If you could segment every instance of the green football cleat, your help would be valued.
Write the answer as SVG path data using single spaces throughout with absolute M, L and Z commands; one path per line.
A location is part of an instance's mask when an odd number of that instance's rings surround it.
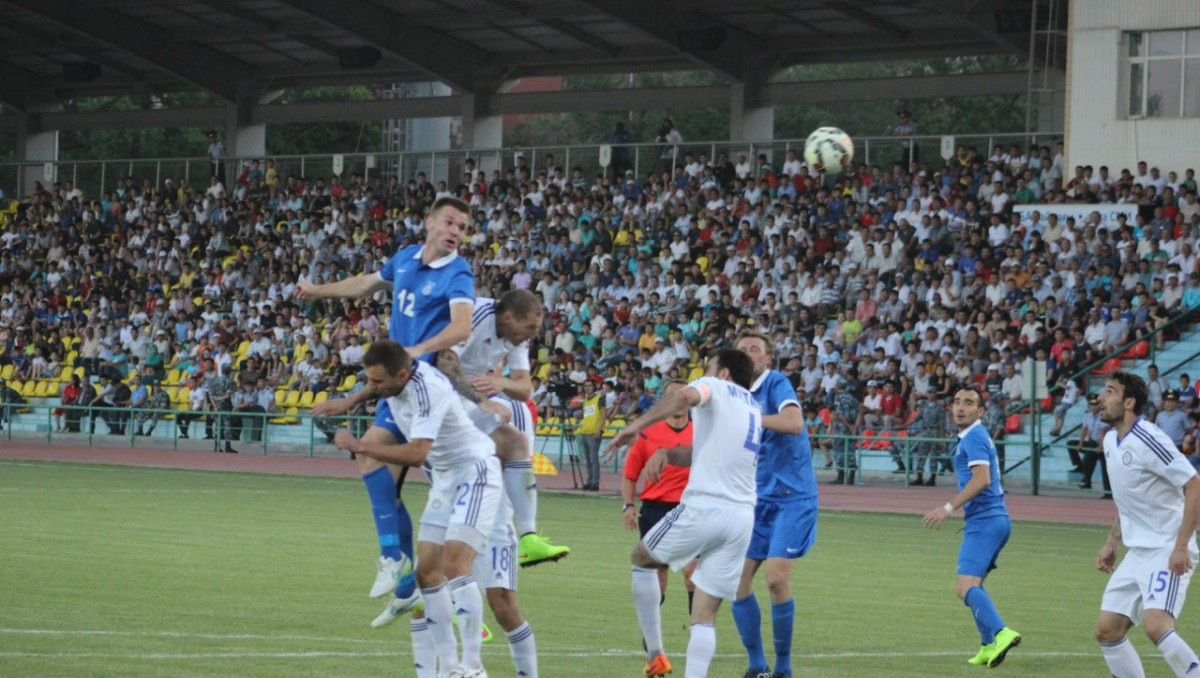
M 993 651 L 987 662 L 988 668 L 994 668 L 1000 665 L 1004 660 L 1008 652 L 1019 645 L 1022 639 L 1020 634 L 1011 628 L 1005 627 L 998 632 L 993 647 Z
M 981 645 L 979 652 L 973 657 L 966 662 L 970 665 L 986 665 L 990 656 L 995 651 L 995 644 L 994 642 L 987 645 Z
M 529 533 L 520 538 L 518 552 L 518 562 L 521 568 L 534 566 L 544 562 L 556 561 L 566 557 L 570 552 L 570 547 L 554 545 L 547 540 L 534 533 Z
M 494 638 L 494 636 L 485 622 L 482 626 L 482 644 L 488 644 L 492 642 Z

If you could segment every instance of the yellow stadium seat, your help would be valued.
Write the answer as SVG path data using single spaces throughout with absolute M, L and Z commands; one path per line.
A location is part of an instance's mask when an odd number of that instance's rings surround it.
M 298 406 L 301 395 L 298 391 L 288 391 L 283 407 L 288 408 L 294 408 Z
M 314 392 L 310 391 L 304 391 L 295 407 L 302 409 L 307 409 L 312 407 L 315 396 Z
M 179 385 L 181 378 L 181 370 L 172 368 L 167 373 L 164 383 L 168 385 Z
M 34 397 L 41 398 L 46 398 L 51 397 L 51 389 L 50 387 L 52 382 L 48 381 L 37 381 L 35 384 L 34 393 Z
M 283 409 L 284 405 L 287 395 L 287 391 L 283 389 L 279 389 L 275 391 L 275 400 L 277 408 Z
M 34 394 L 36 391 L 37 383 L 34 381 L 28 381 L 23 384 L 20 392 L 22 396 L 27 398 L 31 397 L 35 397 Z
M 689 375 L 688 380 L 689 382 L 699 378 L 704 375 L 704 368 L 697 366 L 692 369 Z
M 179 391 L 179 387 L 174 385 L 167 385 L 165 389 L 170 401 L 175 403 Z
M 535 376 L 540 380 L 545 381 L 549 374 L 552 364 L 553 363 L 542 363 L 538 368 Z
M 74 367 L 73 374 L 78 376 L 82 379 L 86 373 L 84 367 Z
M 321 391 L 315 395 L 312 405 L 314 406 L 322 403 L 328 400 L 329 394 L 327 391 Z
M 78 357 L 78 352 L 74 350 L 70 350 L 67 354 L 63 364 L 68 367 L 73 367 Z
M 15 366 L 11 363 L 4 365 L 2 369 L 0 369 L 0 378 L 2 378 L 6 381 L 10 381 L 15 370 Z
M 190 387 L 185 386 L 178 389 L 175 402 L 186 407 L 190 400 L 191 391 Z
M 248 340 L 243 340 L 238 346 L 235 355 L 241 358 L 245 358 L 247 354 L 250 343 Z
M 287 408 L 286 412 L 287 416 L 286 419 L 286 423 L 290 424 L 294 424 L 299 422 L 298 413 L 298 408 L 294 406 Z
M 73 372 L 72 368 L 68 366 L 63 368 L 58 378 L 58 381 L 63 382 L 70 382 Z
M 336 389 L 340 392 L 346 392 L 355 386 L 358 382 L 356 375 L 351 374 L 346 376 L 346 377 L 343 381 Z

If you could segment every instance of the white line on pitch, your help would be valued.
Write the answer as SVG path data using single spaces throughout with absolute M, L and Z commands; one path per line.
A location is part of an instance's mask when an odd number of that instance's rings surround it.
M 398 650 L 357 652 L 344 651 L 276 652 L 177 653 L 128 653 L 80 652 L 76 653 L 50 652 L 45 653 L 0 651 L 0 658 L 61 659 L 102 658 L 141 660 L 185 660 L 261 658 L 274 659 L 360 657 L 402 657 L 411 656 L 411 652 Z M 793 654 L 795 659 L 850 659 L 873 658 L 887 659 L 910 658 L 932 658 L 966 656 L 963 651 L 949 652 L 884 652 L 872 653 L 868 652 Z M 610 650 L 602 651 L 539 651 L 539 656 L 565 658 L 641 658 L 645 654 L 640 651 Z M 1096 653 L 1076 652 L 1020 652 L 1021 657 L 1058 658 L 1091 657 Z M 727 659 L 744 658 L 744 653 L 718 653 L 713 657 Z

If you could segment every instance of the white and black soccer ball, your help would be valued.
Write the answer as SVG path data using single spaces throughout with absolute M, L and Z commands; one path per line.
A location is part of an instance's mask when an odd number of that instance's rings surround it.
M 820 127 L 811 133 L 806 140 L 804 152 L 804 157 L 809 166 L 822 170 L 828 174 L 841 174 L 848 170 L 853 159 L 854 153 L 854 146 L 851 137 L 841 129 L 834 127 Z

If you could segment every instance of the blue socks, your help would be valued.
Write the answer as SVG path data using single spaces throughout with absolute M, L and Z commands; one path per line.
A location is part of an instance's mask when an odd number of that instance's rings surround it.
M 789 677 L 792 673 L 790 660 L 792 641 L 794 614 L 794 599 L 789 599 L 783 603 L 773 604 L 771 608 L 773 633 L 776 658 L 774 672 Z
M 389 469 L 385 466 L 363 476 L 377 530 L 381 555 L 398 561 L 402 554 L 412 560 L 414 559 L 413 539 L 413 527 L 410 515 L 403 502 L 397 499 L 396 483 Z M 401 579 L 395 593 L 397 597 L 407 597 L 412 595 L 415 590 L 415 575 L 411 572 Z
M 399 561 L 402 552 L 400 546 L 400 521 L 398 515 L 399 511 L 397 507 L 395 482 L 389 469 L 385 466 L 363 476 L 377 530 L 381 555 Z M 411 519 L 408 519 L 409 525 L 408 530 L 410 537 L 409 541 L 411 550 Z
M 964 602 L 971 610 L 981 637 L 981 645 L 988 645 L 995 641 L 995 633 L 1004 628 L 1004 624 L 986 591 L 981 587 L 973 587 L 967 591 Z
M 395 504 L 397 516 L 397 533 L 400 551 L 413 562 L 413 570 L 401 578 L 394 595 L 400 598 L 406 598 L 412 595 L 416 589 L 415 578 L 415 554 L 413 540 L 413 526 L 411 518 L 403 501 L 396 500 Z
M 747 597 L 733 601 L 731 607 L 735 623 L 748 657 L 749 669 L 759 672 L 764 672 L 768 670 L 763 648 L 761 633 L 761 611 L 754 594 L 750 593 Z

